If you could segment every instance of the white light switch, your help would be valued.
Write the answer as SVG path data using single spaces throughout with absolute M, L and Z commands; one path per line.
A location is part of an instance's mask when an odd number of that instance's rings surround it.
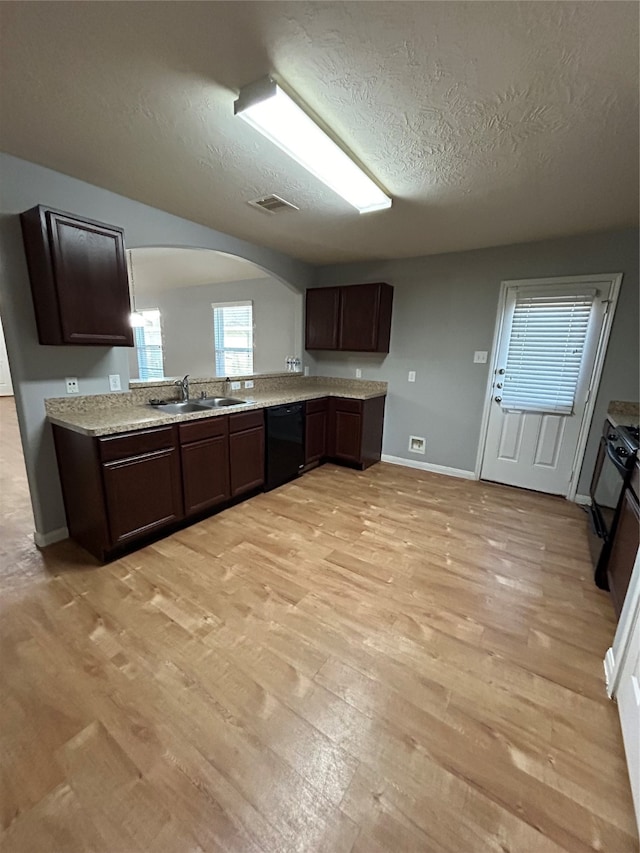
M 356 379 L 357 378 L 361 378 L 362 376 L 362 370 L 358 368 L 357 368 L 355 372 Z
M 416 381 L 416 371 L 413 371 L 413 370 L 408 372 L 408 382 L 412 383 Z
M 474 354 L 474 360 L 473 358 L 474 363 L 487 363 L 488 351 L 475 351 Z
M 109 386 L 111 391 L 121 391 L 121 382 L 119 374 L 109 374 Z
M 78 379 L 75 377 L 65 377 L 66 389 L 66 394 L 78 394 L 79 392 Z

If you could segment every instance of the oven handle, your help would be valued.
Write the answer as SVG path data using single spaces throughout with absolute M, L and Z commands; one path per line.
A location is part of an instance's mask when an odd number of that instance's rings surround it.
M 611 445 L 607 442 L 606 447 L 607 455 L 616 468 L 623 477 L 626 477 L 628 470 L 624 463 L 620 462 L 613 449 Z

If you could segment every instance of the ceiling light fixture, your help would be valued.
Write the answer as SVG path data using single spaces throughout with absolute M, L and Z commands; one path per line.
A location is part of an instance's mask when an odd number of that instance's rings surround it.
M 234 104 L 234 113 L 256 129 L 362 213 L 391 208 L 392 200 L 316 123 L 272 78 L 268 77 L 243 88 Z

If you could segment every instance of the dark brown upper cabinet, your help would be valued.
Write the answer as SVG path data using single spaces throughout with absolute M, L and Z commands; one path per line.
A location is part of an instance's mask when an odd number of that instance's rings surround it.
M 306 349 L 338 350 L 338 329 L 340 306 L 340 287 L 308 289 L 306 295 Z
M 42 206 L 37 206 L 21 214 L 20 218 L 33 298 L 39 342 L 48 345 L 134 346 L 133 333 L 130 324 L 130 301 L 123 229 L 90 220 Z
M 371 352 L 388 353 L 389 349 L 393 293 L 393 287 L 385 282 L 337 287 L 308 289 L 306 295 L 306 350 L 321 349 L 338 351 Z

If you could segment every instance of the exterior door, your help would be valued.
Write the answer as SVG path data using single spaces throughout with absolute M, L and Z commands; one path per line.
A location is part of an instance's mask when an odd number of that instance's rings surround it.
M 599 343 L 609 303 L 611 279 L 597 281 L 586 278 L 548 283 L 513 282 L 507 287 L 505 303 L 501 318 L 489 419 L 480 478 L 551 494 L 567 495 Z
M 0 396 L 9 396 L 13 395 L 13 391 L 4 336 L 1 320 L 0 321 Z

